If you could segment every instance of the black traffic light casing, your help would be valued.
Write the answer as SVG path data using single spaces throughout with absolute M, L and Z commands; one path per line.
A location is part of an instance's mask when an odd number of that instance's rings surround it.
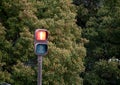
M 45 29 L 37 29 L 35 30 L 34 39 L 34 46 L 35 54 L 41 56 L 43 56 L 47 54 L 48 48 L 48 44 L 47 46 L 48 42 L 48 31 Z

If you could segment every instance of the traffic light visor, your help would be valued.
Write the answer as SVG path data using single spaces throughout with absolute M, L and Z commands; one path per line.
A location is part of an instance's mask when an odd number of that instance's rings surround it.
M 37 41 L 42 40 L 46 40 L 47 38 L 47 32 L 45 31 L 37 31 L 36 34 L 36 40 L 39 40 Z

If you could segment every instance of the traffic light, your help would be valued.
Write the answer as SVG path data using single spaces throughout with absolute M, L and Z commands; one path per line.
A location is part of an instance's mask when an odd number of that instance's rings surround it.
M 34 44 L 35 46 L 35 54 L 38 55 L 42 56 L 46 54 L 48 50 L 48 44 L 47 46 L 48 40 L 47 42 L 48 38 L 48 31 L 45 29 L 36 29 L 35 33 L 34 37 L 35 36 Z

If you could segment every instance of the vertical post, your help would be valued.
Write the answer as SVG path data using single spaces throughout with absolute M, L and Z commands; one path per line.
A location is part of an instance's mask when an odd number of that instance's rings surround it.
M 42 56 L 38 56 L 38 83 L 37 81 L 38 85 L 42 85 Z
M 42 56 L 46 55 L 48 50 L 48 44 L 47 46 L 48 42 L 48 31 L 45 29 L 37 29 L 35 30 L 34 39 L 34 49 L 35 53 L 38 57 L 38 72 L 37 81 L 37 85 L 42 85 Z

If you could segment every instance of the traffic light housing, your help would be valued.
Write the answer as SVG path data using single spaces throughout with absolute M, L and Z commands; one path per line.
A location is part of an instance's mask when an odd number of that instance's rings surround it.
M 47 54 L 48 48 L 48 44 L 47 46 L 48 40 L 48 31 L 45 29 L 36 29 L 35 32 L 35 36 L 34 34 L 35 38 L 34 43 L 35 50 L 35 54 L 38 55 L 42 56 Z

